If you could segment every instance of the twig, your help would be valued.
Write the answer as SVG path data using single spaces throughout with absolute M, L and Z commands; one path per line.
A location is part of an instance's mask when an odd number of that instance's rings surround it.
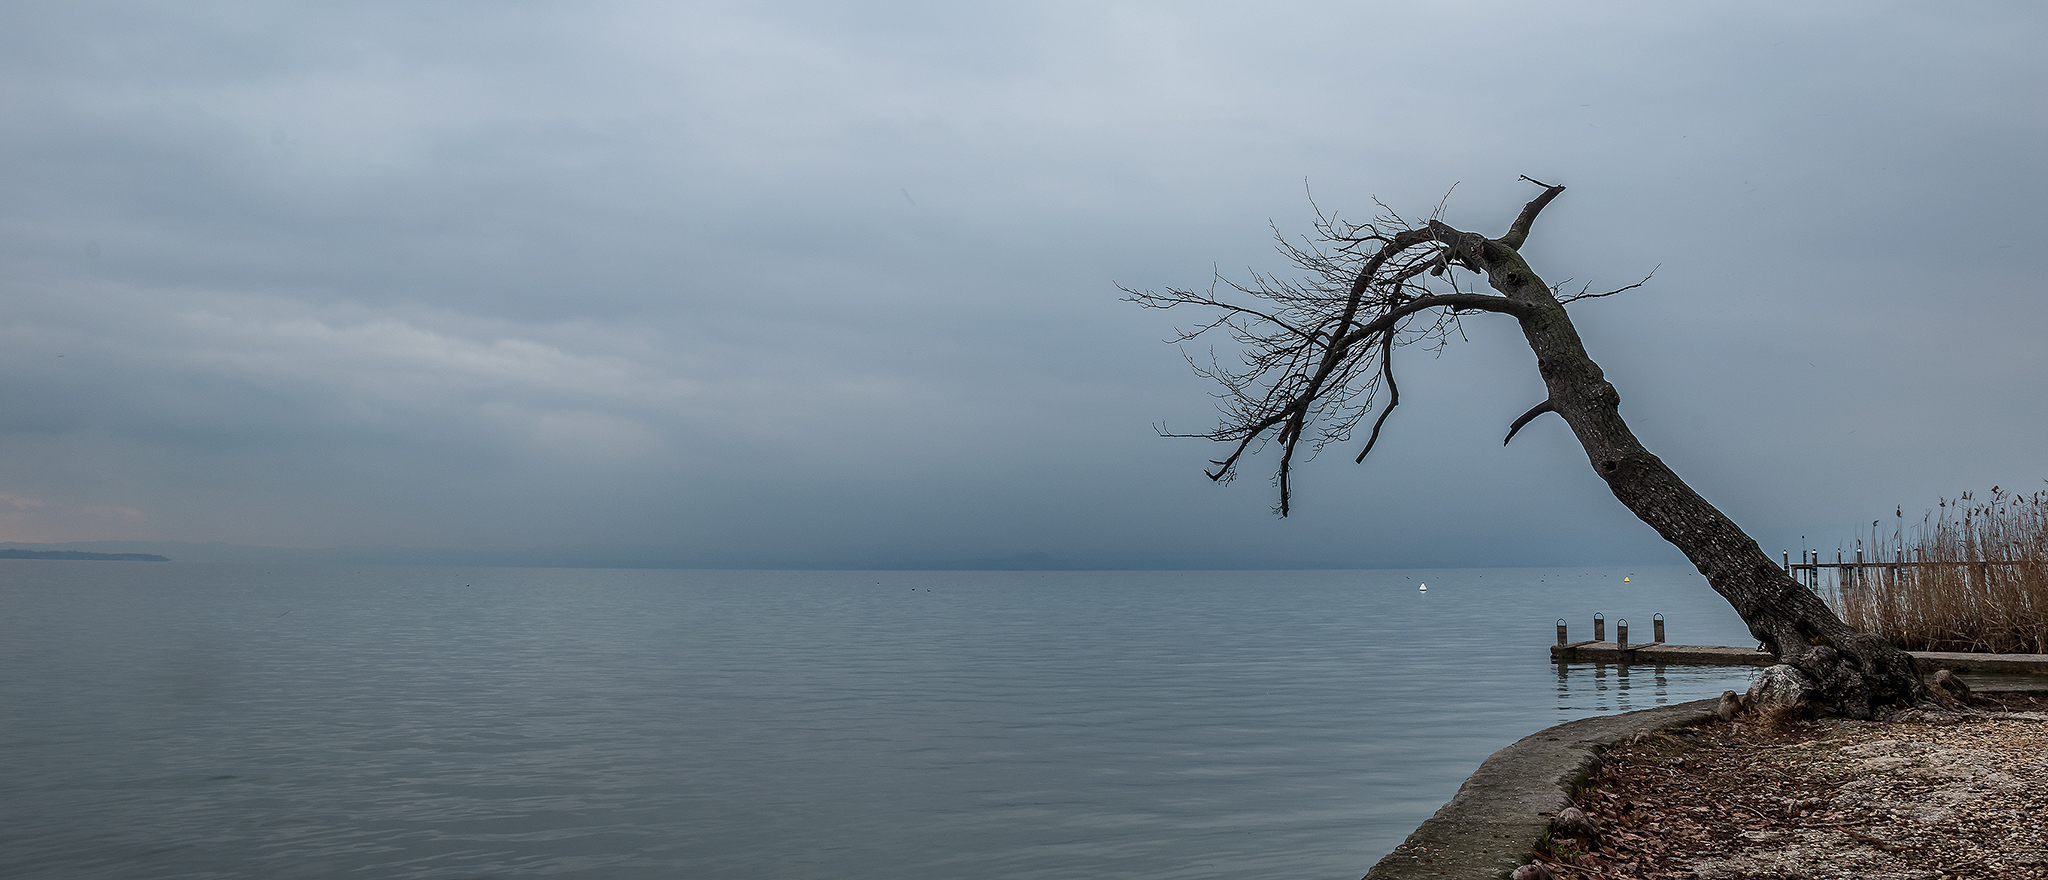
M 1608 297 L 1631 290 L 1641 288 L 1653 277 L 1656 270 L 1662 268 L 1660 263 L 1640 281 L 1630 285 L 1600 294 L 1591 294 L 1582 292 L 1576 295 L 1560 298 L 1560 302 L 1565 303 L 1575 302 L 1584 299 Z

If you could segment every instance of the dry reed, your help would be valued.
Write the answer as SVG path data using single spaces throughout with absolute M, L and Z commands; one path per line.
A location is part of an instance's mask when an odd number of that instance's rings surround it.
M 1909 541 L 1902 527 L 1885 537 L 1873 522 L 1870 548 L 1875 562 L 1910 563 L 1845 572 L 1825 594 L 1837 613 L 1853 628 L 1879 634 L 1906 650 L 2048 654 L 2048 490 L 2018 496 L 1994 487 L 1989 498 L 1981 501 L 1969 492 L 1954 500 L 1942 499 L 1938 513 L 1930 511 Z

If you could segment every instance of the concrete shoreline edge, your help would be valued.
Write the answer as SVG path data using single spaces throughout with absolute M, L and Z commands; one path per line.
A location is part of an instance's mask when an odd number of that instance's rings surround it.
M 1571 795 L 1597 768 L 1601 750 L 1646 729 L 1652 731 L 1707 724 L 1714 720 L 1715 698 L 1578 720 L 1537 731 L 1493 753 L 1461 786 L 1452 798 L 1402 843 L 1373 866 L 1362 880 L 1435 880 L 1439 878 L 1505 878 L 1517 867 L 1530 861 L 1530 851 L 1548 831 L 1549 815 L 1571 804 Z M 2048 694 L 2048 683 L 2004 683 L 1980 689 L 1981 694 Z
M 1657 730 L 1705 723 L 1712 719 L 1716 700 L 1708 699 L 1618 714 L 1581 719 L 1540 730 L 1493 753 L 1461 786 L 1453 797 L 1401 844 L 1372 867 L 1363 880 L 1436 880 L 1440 878 L 1503 878 L 1530 859 L 1530 849 L 1548 832 L 1548 815 L 1569 805 L 1572 792 L 1596 770 L 1600 750 L 1645 729 Z

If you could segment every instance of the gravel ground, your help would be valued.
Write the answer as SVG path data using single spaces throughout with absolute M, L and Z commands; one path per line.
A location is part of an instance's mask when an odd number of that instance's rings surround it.
M 1649 735 L 1612 749 L 1576 802 L 1601 833 L 1601 841 L 1552 840 L 1536 853 L 1558 878 L 1621 878 L 1707 880 L 1780 878 L 1851 879 L 2048 878 L 2048 701 L 2036 696 L 2010 696 L 1966 714 L 1911 711 L 1885 723 L 1832 720 L 1789 723 L 1772 730 L 1741 722 Z

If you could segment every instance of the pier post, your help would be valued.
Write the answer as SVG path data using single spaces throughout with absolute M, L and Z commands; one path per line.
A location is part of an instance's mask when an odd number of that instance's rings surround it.
M 1653 615 L 1653 642 L 1660 644 L 1665 642 L 1665 617 L 1660 613 Z
M 1565 618 L 1558 618 L 1556 625 L 1556 630 L 1557 644 L 1561 646 L 1568 644 L 1567 633 L 1567 624 Z
M 1617 621 L 1617 645 L 1622 648 L 1626 648 L 1628 643 L 1628 637 L 1627 620 L 1624 618 Z
M 1605 622 L 1604 615 L 1600 613 L 1596 613 L 1593 620 L 1594 638 L 1595 642 L 1605 641 Z

